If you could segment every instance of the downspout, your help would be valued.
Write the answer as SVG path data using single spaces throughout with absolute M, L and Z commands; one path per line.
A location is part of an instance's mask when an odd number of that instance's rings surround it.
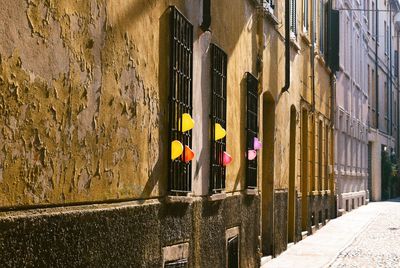
M 312 81 L 311 85 L 312 93 L 312 105 L 311 109 L 313 113 L 315 109 L 315 61 L 314 63 L 315 57 L 315 43 L 316 39 L 315 32 L 315 6 L 315 0 L 313 0 L 312 3 L 312 7 L 311 11 L 312 15 L 311 39 L 311 47 L 310 60 L 312 72 Z
M 263 94 L 263 73 L 264 75 L 263 68 L 263 63 L 264 41 L 264 10 L 262 5 L 257 7 L 257 15 L 258 22 L 257 29 L 258 39 L 257 46 L 258 44 L 257 50 L 256 69 L 258 81 L 258 95 Z M 262 213 L 262 198 L 260 198 L 260 202 L 258 202 L 259 210 L 259 223 L 261 228 L 259 228 L 259 253 L 260 257 L 262 256 L 263 248 L 263 236 L 262 232 L 263 228 Z M 263 193 L 262 191 L 262 177 L 259 171 L 258 178 L 259 191 L 262 197 Z M 263 102 L 263 98 L 260 96 L 259 101 Z M 261 114 L 258 120 L 263 120 Z M 264 107 L 260 104 L 259 102 L 259 107 Z
M 375 84 L 376 104 L 376 129 L 379 130 L 379 91 L 378 89 L 379 85 L 378 76 L 379 78 L 378 72 L 379 74 L 378 63 L 378 33 L 379 28 L 378 25 L 378 6 L 376 6 L 375 15 Z
M 285 84 L 283 88 L 281 90 L 281 94 L 288 91 L 290 87 L 290 11 L 291 13 L 290 4 L 290 0 L 285 0 Z
M 205 31 L 209 31 L 209 28 L 211 24 L 211 12 L 210 5 L 211 0 L 203 0 L 203 20 L 201 25 L 200 26 L 201 29 L 205 32 Z
M 389 128 L 388 130 L 390 134 L 391 137 L 393 133 L 392 122 L 392 118 L 393 114 L 392 111 L 393 107 L 392 102 L 392 89 L 393 91 L 392 84 L 392 14 L 391 3 L 389 3 L 389 9 L 390 23 L 388 36 L 389 40 L 388 39 L 389 43 L 388 46 L 389 46 L 388 50 L 389 56 L 389 81 L 390 85 L 389 88 L 390 90 L 388 106 L 390 107 L 389 114 Z

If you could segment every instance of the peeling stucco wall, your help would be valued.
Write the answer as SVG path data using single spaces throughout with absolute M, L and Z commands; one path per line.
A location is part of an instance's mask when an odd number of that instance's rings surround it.
M 166 90 L 159 86 L 159 19 L 171 1 L 146 1 L 142 0 L 120 1 L 93 0 L 89 1 L 65 0 L 17 0 L 4 3 L 1 10 L 0 43 L 0 206 L 12 206 L 53 203 L 86 202 L 109 199 L 142 198 L 163 195 L 167 161 L 161 160 L 166 154 Z

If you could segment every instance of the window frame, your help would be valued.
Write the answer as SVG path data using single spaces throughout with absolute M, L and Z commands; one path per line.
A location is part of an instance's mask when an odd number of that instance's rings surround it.
M 215 44 L 211 42 L 211 63 L 210 67 L 211 75 L 211 91 L 210 89 L 211 99 L 210 116 L 211 122 L 210 126 L 211 130 L 210 159 L 210 181 L 209 186 L 211 194 L 221 193 L 225 190 L 226 176 L 226 169 L 223 163 L 223 155 L 226 150 L 226 137 L 225 137 L 215 142 L 215 124 L 218 123 L 226 130 L 227 101 L 227 72 L 228 58 L 226 53 L 219 47 Z M 220 81 L 217 81 L 219 77 Z
M 187 113 L 192 114 L 193 106 L 192 100 L 193 94 L 193 87 L 192 83 L 193 77 L 193 26 L 187 18 L 174 6 L 170 6 L 169 9 L 169 47 L 170 51 L 169 70 L 169 155 L 171 155 L 171 141 L 176 140 L 181 142 L 184 148 L 187 146 L 191 147 L 192 143 L 192 133 L 190 129 L 184 133 L 181 130 L 180 121 L 183 113 Z M 169 172 L 168 183 L 168 194 L 183 195 L 192 192 L 192 162 L 186 163 L 179 157 L 173 160 L 169 157 L 168 168 Z M 186 150 L 183 150 L 183 159 Z
M 259 107 L 258 80 L 255 76 L 248 72 L 246 74 L 247 98 L 247 104 L 246 113 L 247 117 L 246 136 L 247 141 L 246 146 L 246 155 L 248 152 L 248 150 L 254 150 L 254 138 L 258 136 L 258 111 Z M 257 188 L 258 160 L 258 156 L 254 160 L 250 160 L 246 157 L 246 188 Z

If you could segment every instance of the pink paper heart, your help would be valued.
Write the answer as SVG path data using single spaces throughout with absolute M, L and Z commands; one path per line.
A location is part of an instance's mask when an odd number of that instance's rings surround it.
M 226 152 L 223 152 L 223 165 L 225 166 L 229 165 L 232 161 L 233 160 L 231 156 Z
M 257 154 L 258 153 L 254 150 L 248 150 L 247 156 L 248 158 L 248 160 L 254 160 L 256 158 Z

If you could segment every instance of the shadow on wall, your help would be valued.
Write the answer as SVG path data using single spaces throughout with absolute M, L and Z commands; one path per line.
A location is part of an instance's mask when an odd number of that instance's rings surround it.
M 158 183 L 159 196 L 162 196 L 166 194 L 168 173 L 168 158 L 169 160 L 168 151 L 168 101 L 168 57 L 169 53 L 168 38 L 169 9 L 166 10 L 159 19 L 159 74 L 158 78 L 159 90 L 159 98 L 160 104 L 158 117 L 159 125 L 159 139 L 158 148 L 159 154 L 158 159 L 152 170 L 149 178 L 141 194 L 141 198 L 148 198 Z

